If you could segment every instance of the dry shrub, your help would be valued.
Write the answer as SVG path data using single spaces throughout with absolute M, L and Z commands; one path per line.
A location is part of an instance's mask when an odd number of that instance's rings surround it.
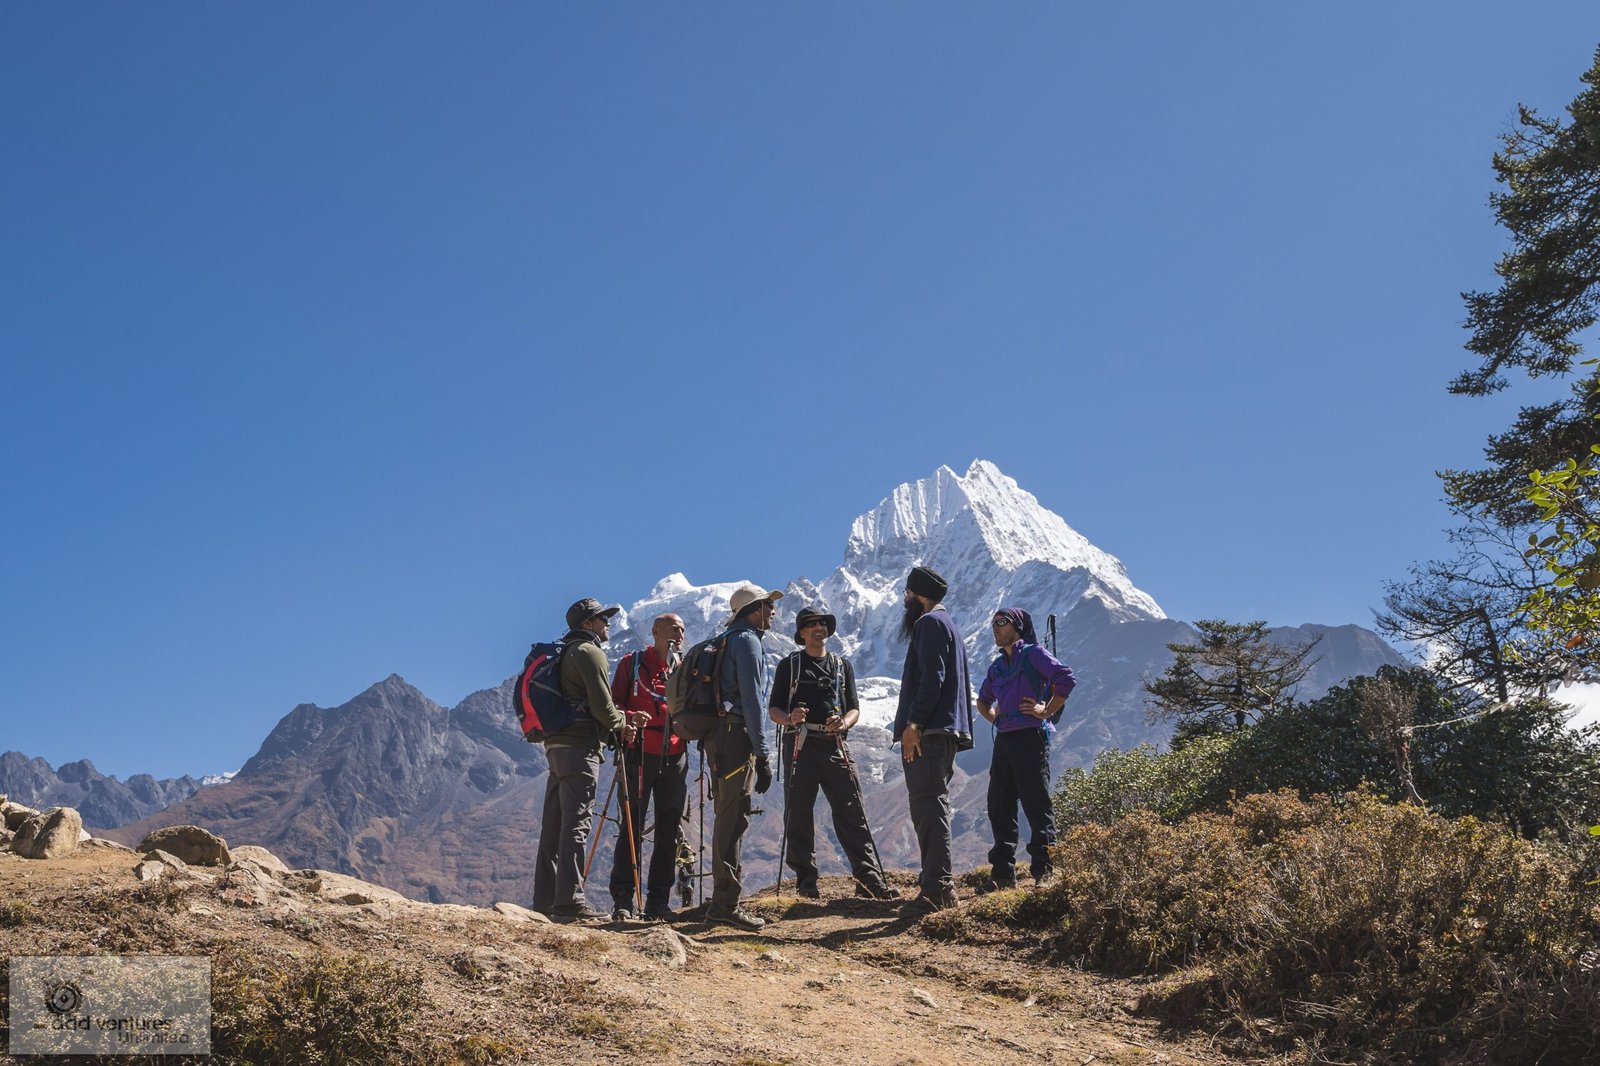
M 1323 1056 L 1413 1062 L 1576 1062 L 1600 1060 L 1600 934 L 1592 855 L 1522 839 L 1473 818 L 1446 819 L 1409 805 L 1391 806 L 1364 795 L 1307 801 L 1284 793 L 1243 799 L 1225 815 L 1198 815 L 1172 827 L 1145 813 L 1106 826 L 1073 826 L 1057 849 L 1060 881 L 992 915 L 1016 926 L 1053 930 L 1057 949 L 1101 969 L 1165 971 L 1199 963 L 1200 969 L 1164 997 L 1171 1006 L 1202 1001 L 1244 1035 Z
M 419 975 L 388 965 L 316 951 L 305 955 L 222 953 L 213 960 L 213 1050 L 219 1061 L 277 1064 L 327 1063 L 414 1063 L 439 1061 L 440 1055 L 422 1024 L 427 1002 Z

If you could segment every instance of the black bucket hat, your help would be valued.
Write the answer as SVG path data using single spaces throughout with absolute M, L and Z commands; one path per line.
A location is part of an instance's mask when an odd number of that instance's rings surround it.
M 818 621 L 825 622 L 827 629 L 827 634 L 830 638 L 835 634 L 837 625 L 835 616 L 804 607 L 798 614 L 796 619 L 794 639 L 797 644 L 804 644 L 803 631 L 811 625 Z
M 620 612 L 621 608 L 616 606 L 606 607 L 596 599 L 589 597 L 580 600 L 571 605 L 566 612 L 566 621 L 569 629 L 577 629 L 585 622 L 594 617 L 601 615 L 609 618 Z

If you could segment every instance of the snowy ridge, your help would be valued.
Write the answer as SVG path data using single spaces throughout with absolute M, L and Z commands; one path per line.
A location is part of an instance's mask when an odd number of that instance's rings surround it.
M 1084 599 L 1098 600 L 1116 621 L 1162 619 L 1165 615 L 1152 597 L 1132 585 L 1121 562 L 1090 542 L 987 460 L 975 460 L 964 476 L 943 465 L 928 478 L 901 485 L 873 509 L 852 521 L 842 565 L 818 585 L 803 576 L 788 583 L 774 628 L 765 641 L 772 658 L 792 650 L 792 619 L 803 605 L 824 609 L 839 619 L 838 648 L 852 658 L 858 678 L 899 675 L 906 643 L 898 635 L 905 577 L 912 566 L 925 563 L 943 574 L 952 585 L 946 603 L 979 663 L 987 660 L 989 618 L 1000 605 L 1021 605 L 1042 620 L 1052 611 L 1063 618 Z M 743 581 L 695 586 L 677 572 L 666 577 L 617 619 L 611 652 L 614 656 L 642 645 L 654 616 L 671 610 L 685 618 L 688 642 L 704 639 L 728 618 L 728 597 Z

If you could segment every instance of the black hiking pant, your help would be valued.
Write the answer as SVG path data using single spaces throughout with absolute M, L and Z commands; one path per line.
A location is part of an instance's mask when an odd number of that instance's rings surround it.
M 1042 728 L 1029 728 L 996 734 L 987 793 L 987 806 L 994 842 L 989 854 L 994 880 L 1001 882 L 1014 881 L 1016 852 L 1019 840 L 1018 809 L 1019 803 L 1031 829 L 1028 851 L 1031 861 L 1031 873 L 1038 878 L 1051 869 L 1048 847 L 1056 841 L 1056 828 L 1049 788 L 1049 734 Z
M 903 763 L 909 812 L 917 838 L 921 860 L 919 883 L 922 895 L 934 898 L 949 898 L 954 896 L 952 845 L 952 809 L 949 793 L 954 773 L 958 741 L 953 735 L 935 734 L 921 737 L 921 753 L 911 762 Z
M 632 851 L 620 823 L 608 888 L 615 907 L 635 907 L 634 854 L 642 854 L 644 831 L 652 797 L 655 801 L 655 820 L 645 888 L 646 904 L 668 904 L 676 872 L 676 854 L 680 823 L 687 800 L 687 753 L 664 757 L 654 754 L 643 754 L 636 748 L 625 749 L 622 771 L 626 775 L 634 839 Z
M 814 808 L 819 788 L 829 803 L 835 833 L 855 878 L 865 886 L 881 886 L 884 878 L 875 858 L 870 829 L 852 770 L 846 759 L 843 735 L 812 732 L 793 734 L 783 747 L 784 772 L 793 771 L 785 785 L 787 848 L 786 865 L 794 871 L 798 882 L 815 884 L 820 874 L 815 859 Z M 796 759 L 795 745 L 801 735 L 805 738 Z

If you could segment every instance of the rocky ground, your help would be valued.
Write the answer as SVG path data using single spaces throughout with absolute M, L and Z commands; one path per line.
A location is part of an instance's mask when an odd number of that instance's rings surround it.
M 587 1063 L 628 1060 L 681 1063 L 1074 1063 L 1227 1063 L 1199 1032 L 1167 1032 L 1138 1016 L 1139 984 L 1087 975 L 1039 954 L 1036 944 L 966 934 L 958 944 L 938 935 L 950 922 L 901 919 L 894 904 L 855 899 L 850 879 L 824 879 L 819 902 L 760 895 L 748 905 L 771 920 L 758 936 L 705 923 L 693 907 L 675 924 L 559 925 L 509 902 L 488 908 L 416 902 L 380 886 L 327 871 L 294 871 L 261 847 L 233 847 L 195 828 L 162 828 L 133 849 L 85 835 L 71 809 L 39 813 L 3 804 L 15 836 L 0 841 L 0 957 L 64 954 L 169 954 L 213 959 L 213 1026 L 217 1052 L 235 1061 L 414 1061 L 421 1063 Z
M 1142 986 L 1083 974 L 1023 942 L 953 943 L 939 938 L 940 921 L 900 919 L 893 905 L 855 899 L 848 879 L 824 879 L 821 902 L 759 896 L 749 907 L 773 920 L 758 935 L 707 925 L 691 910 L 676 924 L 561 926 L 509 903 L 493 908 L 418 903 L 381 887 L 333 873 L 289 870 L 260 848 L 236 847 L 224 854 L 191 849 L 192 863 L 167 848 L 196 848 L 198 843 L 170 833 L 145 855 L 94 840 L 42 861 L 0 850 L 0 955 L 127 953 L 203 955 L 213 958 L 213 1022 L 218 1051 L 239 1061 L 307 1061 L 320 1050 L 328 1061 L 580 1063 L 627 1060 L 694 1063 L 959 1063 L 1183 1064 L 1236 1062 L 1210 1046 L 1205 1033 L 1164 1031 L 1136 1013 Z

